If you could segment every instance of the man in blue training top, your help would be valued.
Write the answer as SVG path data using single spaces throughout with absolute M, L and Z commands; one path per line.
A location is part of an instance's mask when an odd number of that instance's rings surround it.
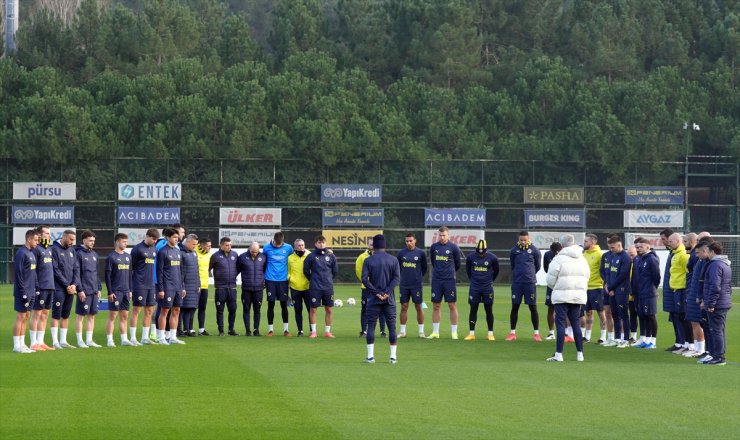
M 245 327 L 245 336 L 260 336 L 259 330 L 261 305 L 263 296 L 263 290 L 265 286 L 265 273 L 267 269 L 267 259 L 264 253 L 260 252 L 260 246 L 258 242 L 252 242 L 248 251 L 241 254 L 237 259 L 237 269 L 241 277 L 241 282 L 242 290 L 241 299 L 243 308 L 243 320 Z M 254 334 L 250 325 L 250 313 L 254 307 Z
M 178 246 L 179 234 L 174 228 L 167 228 L 162 232 L 168 243 L 158 251 L 156 264 L 158 303 L 160 313 L 157 330 L 158 336 L 157 343 L 165 345 L 186 343 L 177 338 L 177 331 L 180 308 L 186 293 L 183 287 L 182 268 L 182 254 Z M 169 315 L 169 339 L 165 335 L 166 321 Z
M 450 311 L 451 333 L 452 339 L 458 339 L 457 329 L 458 319 L 456 287 L 456 273 L 462 265 L 462 253 L 457 245 L 449 241 L 449 229 L 445 226 L 438 228 L 438 242 L 433 244 L 430 249 L 430 257 L 432 269 L 431 294 L 433 305 L 433 332 L 429 335 L 429 339 L 438 339 L 441 316 L 441 303 L 443 298 L 447 302 Z
M 236 299 L 236 278 L 238 273 L 237 266 L 238 253 L 231 249 L 232 246 L 230 237 L 222 237 L 219 244 L 220 250 L 211 255 L 209 267 L 213 274 L 215 287 L 215 294 L 216 314 L 219 336 L 224 336 L 224 307 L 228 307 L 228 334 L 231 336 L 238 336 L 234 329 L 237 308 Z
M 657 299 L 658 295 L 657 288 L 661 280 L 659 261 L 657 254 L 651 249 L 650 241 L 642 237 L 638 237 L 635 241 L 635 245 L 638 255 L 632 274 L 633 280 L 633 294 L 637 302 L 637 309 L 645 328 L 643 340 L 635 347 L 640 348 L 655 349 L 656 345 L 657 332 L 658 326 L 656 317 L 657 309 Z
M 311 332 L 309 338 L 317 338 L 316 324 L 317 318 L 317 308 L 323 304 L 325 311 L 325 327 L 324 338 L 335 338 L 331 332 L 332 316 L 332 310 L 334 298 L 333 282 L 338 273 L 339 269 L 335 255 L 326 248 L 326 240 L 324 236 L 320 235 L 315 238 L 315 248 L 308 257 L 304 260 L 304 274 L 309 281 L 310 286 L 309 289 L 311 297 L 311 306 L 309 314 L 309 320 Z
M 628 340 L 629 336 L 630 324 L 628 312 L 628 305 L 630 290 L 630 279 L 631 259 L 627 252 L 623 247 L 621 238 L 617 235 L 612 235 L 607 241 L 611 253 L 609 274 L 606 280 L 606 289 L 610 299 L 610 307 L 614 321 L 615 339 L 604 343 L 605 347 L 615 346 L 619 348 L 626 348 L 630 346 Z
M 31 318 L 30 332 L 31 342 L 30 349 L 38 351 L 55 350 L 44 343 L 44 336 L 49 313 L 53 302 L 55 286 L 54 281 L 53 259 L 51 246 L 52 244 L 49 226 L 43 225 L 36 228 L 36 230 L 39 234 L 39 244 L 33 250 L 37 263 L 36 271 L 38 284 L 38 294 L 34 302 Z
M 374 354 L 375 324 L 380 315 L 384 316 L 388 326 L 390 347 L 390 363 L 394 365 L 397 361 L 397 348 L 395 290 L 400 281 L 400 268 L 398 260 L 385 252 L 386 246 L 385 238 L 381 233 L 373 237 L 374 253 L 363 262 L 362 275 L 362 282 L 368 291 L 368 326 L 366 339 L 367 343 L 367 356 L 364 362 L 375 363 Z
M 398 336 L 400 339 L 406 337 L 406 326 L 408 315 L 409 302 L 412 301 L 416 310 L 418 327 L 418 334 L 419 338 L 426 338 L 424 329 L 423 294 L 422 287 L 423 279 L 427 271 L 427 257 L 424 251 L 416 247 L 416 236 L 412 233 L 407 233 L 405 239 L 405 243 L 406 247 L 400 251 L 397 256 L 401 270 L 400 293 L 401 310 L 400 317 L 400 332 Z
M 16 317 L 13 328 L 13 352 L 26 354 L 35 352 L 24 343 L 25 335 L 25 331 L 36 295 L 38 285 L 36 275 L 37 262 L 32 250 L 38 245 L 39 235 L 37 231 L 33 230 L 28 230 L 25 234 L 25 241 L 24 246 L 20 247 L 15 256 L 14 265 L 14 309 L 16 312 Z
M 98 311 L 102 285 L 98 272 L 98 254 L 93 250 L 96 240 L 96 236 L 94 232 L 87 230 L 81 233 L 82 245 L 77 251 L 76 257 L 77 279 L 79 283 L 77 287 L 76 316 L 76 334 L 79 348 L 102 347 L 93 340 L 95 317 Z M 85 340 L 82 335 L 83 327 L 83 319 L 87 322 Z
M 512 274 L 512 307 L 510 317 L 511 329 L 506 341 L 515 341 L 519 309 L 523 299 L 528 306 L 530 310 L 532 324 L 534 329 L 534 341 L 541 342 L 541 337 L 539 333 L 539 317 L 536 305 L 536 274 L 540 270 L 541 258 L 540 251 L 529 241 L 528 231 L 520 231 L 517 244 L 510 250 L 510 262 Z
M 268 331 L 267 336 L 273 336 L 274 332 L 273 324 L 274 318 L 274 309 L 276 300 L 280 302 L 283 325 L 283 335 L 287 337 L 291 336 L 289 329 L 289 321 L 288 306 L 289 294 L 288 271 L 288 257 L 293 253 L 293 249 L 291 245 L 284 242 L 284 235 L 280 230 L 274 234 L 273 240 L 269 243 L 265 245 L 262 251 L 267 260 L 267 267 L 265 275 L 265 285 L 267 293 L 268 309 L 267 313 L 268 323 Z
M 72 230 L 65 230 L 60 239 L 53 244 L 52 253 L 55 284 L 55 291 L 52 308 L 52 320 L 51 331 L 54 349 L 76 348 L 67 342 L 69 319 L 76 294 L 76 257 L 74 247 L 76 239 L 76 232 Z
M 200 301 L 200 296 L 201 284 L 199 263 L 200 259 L 196 249 L 199 242 L 198 236 L 191 233 L 186 236 L 182 243 L 182 260 L 183 288 L 186 292 L 181 309 L 180 317 L 183 325 L 182 332 L 183 336 L 192 337 L 196 337 L 196 331 L 194 330 L 195 312 L 199 305 Z
M 156 228 L 150 228 L 146 233 L 144 240 L 133 247 L 130 255 L 131 259 L 132 285 L 133 310 L 130 316 L 129 330 L 130 342 L 138 344 L 136 336 L 138 317 L 143 307 L 144 313 L 142 325 L 142 331 L 141 344 L 147 345 L 156 343 L 156 339 L 150 339 L 150 332 L 156 299 L 156 288 L 154 280 L 156 250 L 155 245 L 161 235 Z
M 115 347 L 113 332 L 116 317 L 120 314 L 119 323 L 121 346 L 139 346 L 138 342 L 134 343 L 128 339 L 126 327 L 132 294 L 131 282 L 132 276 L 130 255 L 126 251 L 128 244 L 128 235 L 119 233 L 114 236 L 115 248 L 107 257 L 105 267 L 105 282 L 108 293 L 109 315 L 106 325 L 107 347 Z
M 732 305 L 732 269 L 727 255 L 723 255 L 723 248 L 719 242 L 708 243 L 704 240 L 699 248 L 699 257 L 707 262 L 705 272 L 703 287 L 699 299 L 701 308 L 707 311 L 711 342 L 711 350 L 708 357 L 700 359 L 700 363 L 711 365 L 726 365 L 726 317 Z
M 495 341 L 493 328 L 494 322 L 494 318 L 492 310 L 494 299 L 494 292 L 492 284 L 499 274 L 499 265 L 498 258 L 493 254 L 487 251 L 487 245 L 486 240 L 480 240 L 477 244 L 475 252 L 468 255 L 466 259 L 466 270 L 470 282 L 469 291 L 469 301 L 470 307 L 469 320 L 470 330 L 469 335 L 464 338 L 466 340 L 475 340 L 475 327 L 479 305 L 482 301 L 485 310 L 488 329 L 487 339 L 490 341 Z

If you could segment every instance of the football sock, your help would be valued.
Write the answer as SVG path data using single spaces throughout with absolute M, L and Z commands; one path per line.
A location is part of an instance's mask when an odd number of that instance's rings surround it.
M 52 343 L 55 344 L 59 344 L 58 332 L 59 328 L 57 327 L 51 327 Z
M 274 330 L 274 325 L 270 324 L 269 326 L 268 324 L 268 332 L 273 332 Z
M 606 330 L 602 330 L 600 334 L 600 339 L 602 340 L 606 340 L 607 333 Z
M 78 345 L 84 345 L 84 342 L 82 337 L 82 333 L 80 332 L 76 332 L 77 340 L 78 341 Z
M 369 359 L 374 357 L 374 344 L 367 344 L 367 358 Z
M 150 327 L 142 327 L 142 340 L 148 340 L 150 337 Z
M 283 332 L 285 332 L 289 331 L 289 324 L 287 323 L 283 323 Z
M 455 325 L 451 325 L 451 331 L 452 333 L 456 333 L 457 331 L 457 327 L 459 326 Z
M 310 328 L 311 332 L 316 332 L 316 326 L 318 325 L 314 324 L 310 324 Z
M 45 334 L 45 329 L 44 329 L 40 331 L 37 331 L 37 343 L 42 344 L 43 346 L 44 342 Z
M 401 333 L 405 334 L 406 332 L 406 325 L 402 325 L 404 324 L 400 325 L 400 333 Z
M 330 333 L 331 329 L 331 327 L 332 326 L 329 325 L 325 326 L 325 331 L 326 333 Z
M 470 330 L 469 333 L 469 335 L 473 336 L 475 335 L 475 331 L 474 330 Z
M 423 333 L 425 332 L 424 328 L 424 324 L 419 324 L 418 327 L 418 331 L 419 333 Z
M 64 343 L 68 342 L 67 341 L 67 337 L 68 329 L 66 328 L 61 328 L 60 331 L 60 341 Z
M 585 338 L 587 339 L 591 339 L 591 337 L 592 331 L 590 330 L 586 330 L 584 334 L 585 334 Z
M 130 339 L 132 340 L 136 340 L 136 337 L 137 327 L 129 327 Z
M 539 335 L 539 330 L 534 330 L 534 335 Z
M 397 356 L 397 345 L 391 345 L 390 348 L 390 357 L 392 358 L 396 358 Z
M 112 334 L 108 334 L 107 337 L 107 343 L 110 344 L 114 343 L 113 335 Z
M 86 331 L 86 341 L 89 343 L 93 341 L 93 331 Z
M 29 331 L 30 341 L 30 345 L 32 348 L 35 344 L 36 346 L 36 332 L 34 331 Z
M 433 323 L 433 333 L 437 333 L 438 335 L 439 331 L 440 323 L 436 322 L 438 323 Z
M 579 361 L 583 361 L 584 359 L 584 357 L 583 352 L 579 351 L 578 353 L 577 351 L 577 360 Z

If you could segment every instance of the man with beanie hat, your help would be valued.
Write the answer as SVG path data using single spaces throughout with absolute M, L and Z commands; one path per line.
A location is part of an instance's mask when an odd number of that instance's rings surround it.
M 390 348 L 390 363 L 395 364 L 397 360 L 396 350 L 397 346 L 396 321 L 395 288 L 400 284 L 400 266 L 397 259 L 385 252 L 386 246 L 385 238 L 381 233 L 373 237 L 374 253 L 364 261 L 362 269 L 362 282 L 368 292 L 368 301 L 367 356 L 364 362 L 375 363 L 374 354 L 375 325 L 380 315 L 384 316 L 388 325 Z
M 494 319 L 492 309 L 494 298 L 494 293 L 492 285 L 499 273 L 499 267 L 498 258 L 487 250 L 487 245 L 486 240 L 479 240 L 476 247 L 476 251 L 467 256 L 466 263 L 466 269 L 470 284 L 469 287 L 469 299 L 470 309 L 469 318 L 470 334 L 463 339 L 468 340 L 475 340 L 475 326 L 477 319 L 477 313 L 479 305 L 482 302 L 485 308 L 488 331 L 487 339 L 491 342 L 495 340 L 493 329 Z

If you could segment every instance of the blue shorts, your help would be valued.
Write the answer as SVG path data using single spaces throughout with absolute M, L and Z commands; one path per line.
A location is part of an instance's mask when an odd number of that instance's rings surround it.
M 511 287 L 512 297 L 512 304 L 521 304 L 523 298 L 525 304 L 530 305 L 536 305 L 536 284 L 532 283 L 513 283 Z
M 590 311 L 596 310 L 600 312 L 603 311 L 603 305 L 604 307 L 603 298 L 603 288 L 598 288 L 596 289 L 591 289 L 587 290 L 587 301 L 585 305 L 585 310 Z
M 182 303 L 182 291 L 164 291 L 164 298 L 158 298 L 157 303 L 160 308 L 170 309 L 174 307 L 181 307 Z
M 494 301 L 494 294 L 492 289 L 490 292 L 478 292 L 470 291 L 468 301 L 469 304 L 478 304 L 482 303 L 486 305 L 492 305 Z
M 45 289 L 40 291 L 36 296 L 33 306 L 33 310 L 50 310 L 53 304 L 54 290 L 49 290 Z
M 63 319 L 67 319 L 71 316 L 71 311 L 75 295 L 70 295 L 64 290 L 55 290 L 53 299 L 52 310 L 52 319 L 59 320 Z
M 443 297 L 446 302 L 456 302 L 456 280 L 434 280 L 433 278 L 431 285 L 431 301 L 434 303 L 441 303 Z
M 36 297 L 35 293 L 31 295 L 14 295 L 14 311 L 21 313 L 32 311 Z
M 139 290 L 133 292 L 133 303 L 134 307 L 151 307 L 157 305 L 155 289 L 151 288 L 152 289 Z
M 289 285 L 288 281 L 270 281 L 266 280 L 265 282 L 267 294 L 267 302 L 281 301 L 281 302 L 289 300 L 288 292 L 289 294 Z
M 674 312 L 681 313 L 686 313 L 686 293 L 685 289 L 680 289 L 675 291 L 674 292 Z
M 98 313 L 99 305 L 99 300 L 98 295 L 93 293 L 93 294 L 86 295 L 85 301 L 80 301 L 80 296 L 76 294 L 76 304 L 75 313 L 78 315 L 95 315 Z
M 423 301 L 422 290 L 422 286 L 417 288 L 400 288 L 400 301 L 403 305 L 407 303 L 411 300 L 415 304 L 421 304 Z
M 657 314 L 657 295 L 652 297 L 637 297 L 637 307 L 638 315 L 645 316 L 651 316 Z
M 547 286 L 546 291 L 545 305 L 549 307 L 552 306 L 553 306 L 551 297 L 552 295 L 552 290 L 549 286 L 548 288 Z
M 316 290 L 310 290 L 311 304 L 311 308 L 316 308 L 322 305 L 328 307 L 333 307 L 334 303 L 334 293 L 332 290 L 328 291 Z
M 129 292 L 115 292 L 115 300 L 109 302 L 109 311 L 127 311 L 130 309 Z

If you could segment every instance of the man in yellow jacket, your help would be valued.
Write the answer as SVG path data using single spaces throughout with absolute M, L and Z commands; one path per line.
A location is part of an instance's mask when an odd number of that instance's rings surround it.
M 603 252 L 598 244 L 598 237 L 592 233 L 587 233 L 584 239 L 584 256 L 590 268 L 590 276 L 588 281 L 587 300 L 585 305 L 586 317 L 586 328 L 584 338 L 584 342 L 590 342 L 592 332 L 593 318 L 593 311 L 597 311 L 600 321 L 600 327 L 601 331 L 600 340 L 600 344 L 607 340 L 607 323 L 603 301 L 604 281 L 600 273 Z
M 365 337 L 367 334 L 367 307 L 368 293 L 364 285 L 361 283 L 361 311 L 360 320 L 361 330 L 359 334 L 360 337 Z M 368 239 L 367 244 L 367 249 L 357 257 L 355 265 L 356 278 L 361 282 L 362 277 L 362 269 L 364 261 L 373 253 L 373 243 L 372 239 Z M 379 318 L 380 334 L 381 337 L 386 337 L 386 322 L 385 317 L 381 314 Z
M 680 345 L 672 353 L 680 354 L 689 351 L 693 343 L 693 333 L 690 322 L 686 320 L 686 276 L 688 272 L 687 264 L 690 256 L 686 251 L 681 235 L 676 232 L 669 236 L 668 243 L 672 255 L 668 282 L 670 289 L 674 296 L 674 311 L 671 317 L 673 321 L 676 335 L 676 345 Z
M 204 237 L 200 238 L 196 248 L 196 252 L 198 259 L 198 266 L 201 285 L 200 286 L 200 293 L 198 305 L 198 335 L 203 336 L 209 336 L 210 334 L 206 331 L 205 326 L 206 309 L 208 300 L 209 278 L 209 269 L 211 245 L 211 239 Z
M 309 290 L 310 284 L 303 271 L 304 262 L 309 253 L 305 248 L 305 242 L 301 239 L 296 239 L 293 246 L 294 252 L 288 256 L 288 281 L 295 315 L 295 319 L 298 331 L 297 336 L 303 336 L 303 313 L 304 304 L 307 311 L 310 309 L 310 297 Z

